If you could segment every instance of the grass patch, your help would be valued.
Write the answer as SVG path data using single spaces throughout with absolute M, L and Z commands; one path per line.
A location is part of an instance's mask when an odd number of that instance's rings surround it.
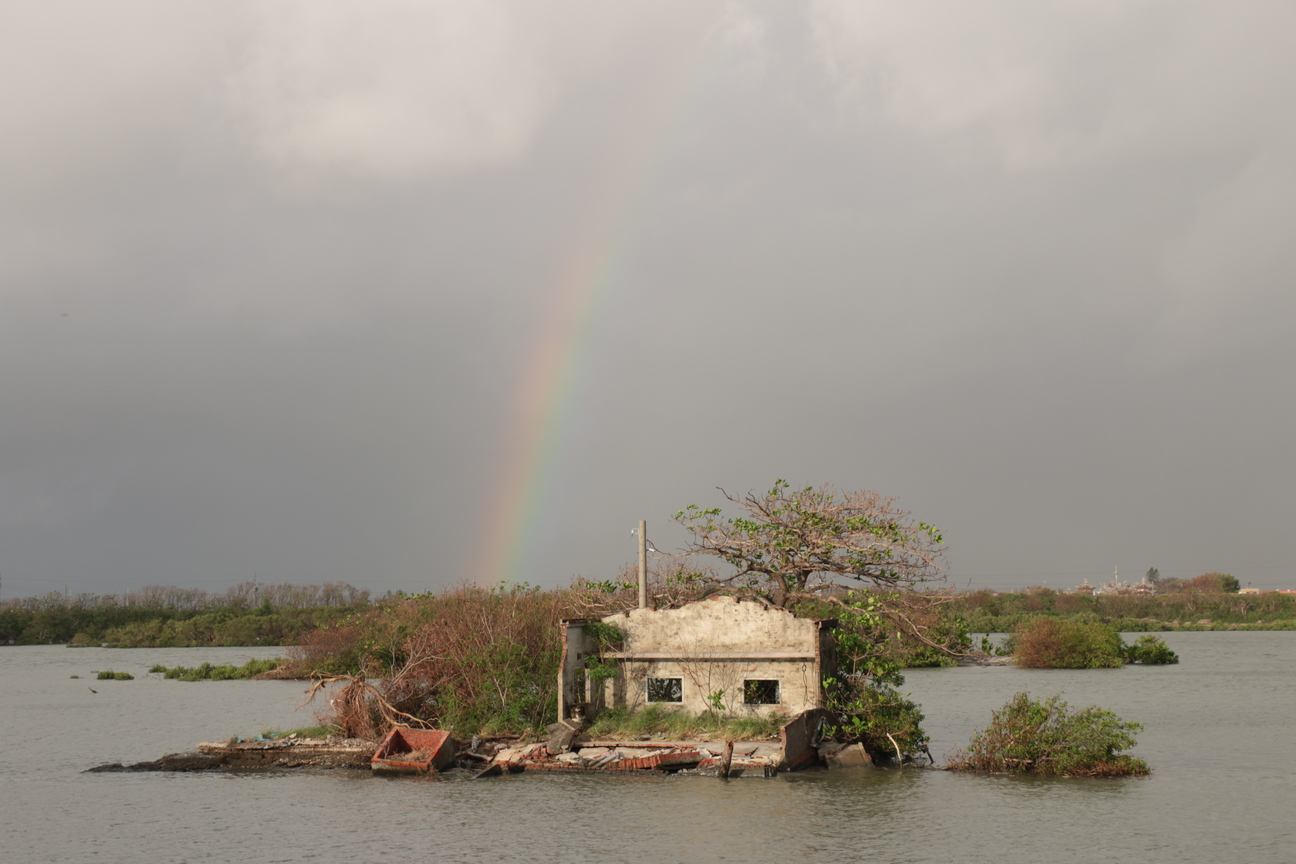
M 759 740 L 779 737 L 780 727 L 788 722 L 788 717 L 780 714 L 748 717 L 726 717 L 710 712 L 694 715 L 684 711 L 665 709 L 654 704 L 632 713 L 622 709 L 610 709 L 600 714 L 584 733 L 586 737 L 632 740 L 655 737 L 671 740 Z
M 240 667 L 232 664 L 215 665 L 205 662 L 195 667 L 180 666 L 168 668 L 158 663 L 149 669 L 150 673 L 162 673 L 165 678 L 184 681 L 218 680 L 234 680 L 247 679 L 275 669 L 286 661 L 282 658 L 252 659 Z
M 314 725 L 287 730 L 271 729 L 264 729 L 255 735 L 245 737 L 233 734 L 227 741 L 231 744 L 248 743 L 253 742 L 257 743 L 279 741 L 294 736 L 303 739 L 314 739 L 325 738 L 339 734 L 337 728 L 325 725 Z
M 97 672 L 97 680 L 134 680 L 134 676 L 127 672 L 115 672 L 111 669 Z

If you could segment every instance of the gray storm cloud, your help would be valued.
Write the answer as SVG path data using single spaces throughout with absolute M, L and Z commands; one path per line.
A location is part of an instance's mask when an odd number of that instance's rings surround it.
M 589 333 L 577 344 L 527 541 L 526 580 L 543 584 L 612 573 L 634 555 L 627 529 L 645 517 L 660 549 L 684 542 L 669 513 L 775 480 L 878 489 L 946 530 L 955 582 L 994 587 L 1100 579 L 1156 567 L 1169 576 L 1223 569 L 1256 586 L 1296 587 L 1281 539 L 1296 508 L 1296 400 L 1292 400 L 1296 202 L 1295 13 L 1284 3 L 817 2 L 798 9 L 763 3 L 100 3 L 45 0 L 0 6 L 4 257 L 0 264 L 0 570 L 6 596 L 63 588 L 107 593 L 157 583 L 219 588 L 242 580 L 347 581 L 375 589 L 417 589 L 467 580 L 480 553 L 526 367 L 535 362 L 541 327 L 612 178 L 638 165 L 606 217 L 617 221 Z M 627 154 L 646 139 L 652 158 L 637 164 Z
M 355 175 L 395 181 L 513 161 L 524 154 L 550 101 L 552 86 L 546 69 L 529 57 L 531 48 L 505 7 L 497 3 L 391 3 L 378 16 L 362 5 L 297 3 L 258 7 L 249 27 L 249 60 L 233 77 L 231 113 L 244 116 L 259 153 L 274 166 L 319 175 Z

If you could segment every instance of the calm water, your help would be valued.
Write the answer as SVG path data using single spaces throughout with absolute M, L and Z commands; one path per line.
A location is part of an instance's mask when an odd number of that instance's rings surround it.
M 1165 633 L 1182 660 L 1180 666 L 1075 672 L 1003 668 L 931 670 L 911 673 L 906 688 L 924 707 L 937 759 L 963 744 L 1015 691 L 1062 696 L 1075 707 L 1096 703 L 1147 725 L 1135 752 L 1155 769 L 1151 778 L 1116 781 L 1005 779 L 908 770 L 804 772 L 769 780 L 746 779 L 517 776 L 484 781 L 375 779 L 355 773 L 215 774 L 82 774 L 80 770 L 106 761 L 140 761 L 239 733 L 309 724 L 310 709 L 293 712 L 304 686 L 295 682 L 174 682 L 143 674 L 152 663 L 242 662 L 275 649 L 76 649 L 41 647 L 0 649 L 0 786 L 3 796 L 2 859 L 7 862 L 388 861 L 709 861 L 1066 862 L 1293 862 L 1296 853 L 1296 633 Z M 93 681 L 90 671 L 109 668 L 133 672 L 135 682 Z

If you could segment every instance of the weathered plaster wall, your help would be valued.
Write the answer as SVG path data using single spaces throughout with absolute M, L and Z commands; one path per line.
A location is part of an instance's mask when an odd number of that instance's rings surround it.
M 746 713 L 798 713 L 821 705 L 821 667 L 831 660 L 832 638 L 824 623 L 797 617 L 786 611 L 728 597 L 719 597 L 670 610 L 637 609 L 603 618 L 603 622 L 621 630 L 626 638 L 621 650 L 608 656 L 618 662 L 621 674 L 606 683 L 603 703 L 635 710 L 647 704 L 647 678 L 681 678 L 683 701 L 679 703 L 657 703 L 697 713 L 712 707 L 712 694 L 717 694 L 726 713 L 740 716 Z M 744 702 L 743 683 L 752 679 L 779 681 L 779 704 L 749 705 Z
M 677 651 L 686 651 L 695 646 L 711 652 L 728 651 L 770 651 L 815 653 L 818 628 L 814 620 L 797 617 L 786 611 L 728 597 L 718 597 L 670 610 L 636 609 L 603 618 L 604 622 L 615 626 L 626 634 L 625 651 L 632 653 Z
M 636 710 L 647 706 L 647 678 L 681 678 L 683 702 L 677 703 L 659 703 L 664 707 L 699 713 L 711 709 L 710 696 L 719 692 L 724 712 L 731 715 L 783 713 L 795 714 L 818 706 L 820 689 L 816 662 L 812 659 L 797 661 L 726 661 L 698 658 L 690 660 L 641 662 L 628 661 L 622 666 L 621 675 L 607 683 L 607 704 Z M 779 680 L 780 702 L 772 705 L 746 705 L 743 699 L 743 682 L 750 679 Z

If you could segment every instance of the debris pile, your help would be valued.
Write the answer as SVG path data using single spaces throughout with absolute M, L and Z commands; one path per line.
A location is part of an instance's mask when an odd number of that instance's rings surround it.
M 449 732 L 441 730 L 420 730 L 396 727 L 390 731 L 373 755 L 370 768 L 376 773 L 397 774 L 425 774 L 438 772 L 453 765 L 455 761 L 455 744 Z
M 728 776 L 772 776 L 782 767 L 782 748 L 777 742 L 743 742 L 735 746 L 717 742 L 647 741 L 638 742 L 583 741 L 577 739 L 570 744 L 571 749 L 555 753 L 544 742 L 500 748 L 489 766 L 477 776 L 490 776 L 527 771 L 582 773 L 683 773 L 716 776 L 721 774 L 725 753 L 729 750 Z
M 820 763 L 832 768 L 871 767 L 873 760 L 861 744 L 834 743 L 822 736 L 826 719 L 818 708 L 798 716 L 782 727 L 779 740 L 733 741 L 600 740 L 580 737 L 580 725 L 570 720 L 551 724 L 547 741 L 531 743 L 512 736 L 474 737 L 469 741 L 456 741 L 446 730 L 391 729 L 380 745 L 359 738 L 283 738 L 198 744 L 199 749 L 146 763 L 103 765 L 91 771 L 191 771 L 211 769 L 368 768 L 379 774 L 435 774 L 456 767 L 472 772 L 474 778 L 526 772 L 594 773 L 654 775 L 678 773 L 718 777 L 768 777 Z

